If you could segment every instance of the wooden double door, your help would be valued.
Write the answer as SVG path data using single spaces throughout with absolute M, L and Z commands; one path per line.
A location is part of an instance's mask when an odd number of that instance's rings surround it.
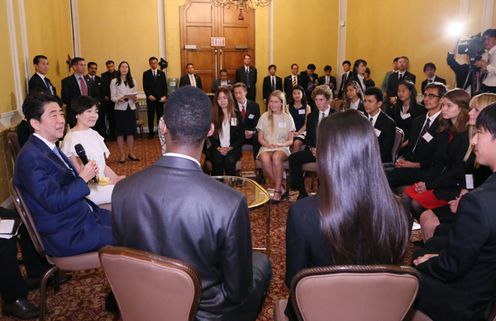
M 255 62 L 254 51 L 255 41 L 254 10 L 244 10 L 244 20 L 239 20 L 239 11 L 233 6 L 224 8 L 213 6 L 210 0 L 187 0 L 185 5 L 181 7 L 180 21 L 181 31 L 181 58 L 182 74 L 185 74 L 185 67 L 187 63 L 194 63 L 195 73 L 201 77 L 204 91 L 210 92 L 212 81 L 217 77 L 221 68 L 227 69 L 229 77 L 234 82 L 236 69 L 242 65 L 245 53 L 251 55 L 253 66 Z M 212 47 L 211 42 L 211 37 L 225 37 L 225 47 Z

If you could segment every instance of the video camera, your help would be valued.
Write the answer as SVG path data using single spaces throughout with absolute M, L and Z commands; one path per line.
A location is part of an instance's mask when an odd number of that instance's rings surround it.
M 460 40 L 458 44 L 458 54 L 466 54 L 469 58 L 471 64 L 472 64 L 481 59 L 482 59 L 482 55 L 485 51 L 484 42 L 484 38 L 481 33 L 474 35 L 469 38 Z

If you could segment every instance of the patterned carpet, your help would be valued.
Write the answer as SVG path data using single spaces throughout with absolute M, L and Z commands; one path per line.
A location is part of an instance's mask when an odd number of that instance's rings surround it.
M 104 300 L 110 289 L 102 270 L 92 270 L 73 274 L 72 280 L 61 286 L 61 290 L 56 293 L 48 291 L 48 320 L 68 321 L 77 320 L 85 321 L 94 320 L 118 320 L 111 314 L 104 311 Z M 273 307 L 276 300 L 287 298 L 288 292 L 284 284 L 285 258 L 285 230 L 288 206 L 295 201 L 296 195 L 292 193 L 289 199 L 271 207 L 271 253 L 270 257 L 273 267 L 273 276 L 268 294 L 262 311 L 257 320 L 262 321 L 273 320 Z M 118 162 L 118 150 L 115 142 L 109 142 L 109 148 L 111 152 L 108 165 L 121 175 L 128 175 L 148 166 L 155 162 L 160 156 L 160 145 L 157 137 L 152 140 L 137 138 L 135 154 L 142 161 L 138 162 L 126 161 L 125 165 Z M 254 246 L 264 246 L 264 207 L 251 211 L 252 230 Z M 243 170 L 254 170 L 252 155 L 247 153 L 243 155 Z M 39 291 L 31 291 L 29 297 L 30 301 L 37 304 L 39 300 Z M 0 317 L 0 320 L 17 320 L 12 318 Z M 409 249 L 409 254 L 413 251 L 413 246 Z M 410 255 L 404 259 L 408 263 Z

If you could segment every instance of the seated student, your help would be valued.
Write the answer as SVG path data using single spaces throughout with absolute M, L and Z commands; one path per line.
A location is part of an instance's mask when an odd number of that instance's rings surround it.
M 381 110 L 383 99 L 383 95 L 382 90 L 376 87 L 372 87 L 367 89 L 364 94 L 364 108 L 368 119 L 373 127 L 379 143 L 381 158 L 383 163 L 388 163 L 392 162 L 392 152 L 395 136 L 395 123 L 393 119 L 388 116 Z
M 317 142 L 320 186 L 318 194 L 298 201 L 289 210 L 286 232 L 286 269 L 285 284 L 289 287 L 292 279 L 301 269 L 338 264 L 400 264 L 407 248 L 409 236 L 409 219 L 400 202 L 392 193 L 385 177 L 379 153 L 379 148 L 374 130 L 361 114 L 353 110 L 349 110 L 342 113 L 336 113 L 322 121 L 319 126 Z M 297 320 L 289 300 L 286 313 L 290 320 Z
M 422 234 L 424 242 L 432 237 L 437 226 L 443 223 L 443 226 L 437 235 L 446 235 L 450 227 L 456 216 L 455 215 L 460 198 L 469 191 L 481 185 L 493 172 L 486 166 L 478 164 L 475 159 L 474 145 L 469 145 L 464 157 L 465 169 L 465 182 L 460 186 L 453 187 L 456 193 L 460 192 L 457 198 L 450 201 L 448 205 L 431 210 L 428 210 L 422 213 L 419 220 L 422 230 Z M 496 94 L 489 93 L 485 93 L 473 97 L 470 101 L 470 106 L 468 126 L 469 139 L 471 140 L 476 133 L 475 126 L 477 117 L 482 110 L 489 105 L 496 102 Z
M 367 63 L 365 60 L 361 59 L 357 59 L 354 63 L 352 71 L 349 78 L 347 82 L 353 81 L 357 82 L 362 91 L 365 91 L 367 88 L 365 84 L 365 72 L 367 67 Z
M 291 188 L 299 192 L 298 199 L 300 199 L 308 196 L 305 189 L 303 173 L 303 166 L 304 164 L 317 161 L 315 157 L 317 152 L 316 146 L 317 130 L 318 124 L 326 117 L 335 112 L 335 110 L 330 106 L 330 102 L 332 99 L 332 93 L 329 87 L 324 85 L 316 87 L 312 93 L 317 108 L 308 115 L 305 140 L 305 150 L 294 153 L 289 158 L 289 163 L 291 174 Z
M 293 119 L 287 110 L 284 92 L 277 90 L 269 94 L 268 111 L 262 114 L 257 125 L 258 135 L 258 139 L 261 146 L 257 158 L 261 161 L 264 173 L 274 184 L 274 194 L 271 201 L 274 203 L 278 203 L 285 198 L 288 194 L 282 183 L 284 171 L 284 163 L 290 154 L 289 146 L 292 146 L 295 127 Z
M 438 138 L 439 134 L 437 130 L 439 125 L 439 120 L 441 112 L 441 106 L 440 104 L 441 98 L 447 91 L 446 85 L 439 83 L 432 83 L 427 85 L 424 94 L 424 101 L 427 114 L 416 118 L 413 120 L 410 132 L 404 134 L 408 134 L 408 144 L 404 153 L 395 163 L 395 167 L 392 171 L 387 172 L 389 181 L 393 190 L 400 187 L 410 185 L 423 179 L 430 168 L 437 148 Z
M 426 110 L 424 106 L 417 103 L 416 99 L 417 95 L 415 84 L 407 80 L 404 80 L 399 83 L 397 93 L 398 98 L 396 104 L 392 105 L 388 108 L 387 113 L 395 122 L 397 127 L 401 128 L 405 134 L 406 138 L 402 144 L 401 149 L 405 147 L 408 143 L 408 135 L 410 132 L 413 120 L 418 117 L 426 114 Z
M 365 86 L 366 88 L 375 87 L 375 83 L 373 79 L 371 79 L 370 74 L 371 76 L 371 72 L 368 66 L 365 70 L 364 79 Z
M 249 144 L 253 146 L 253 155 L 255 159 L 258 154 L 260 147 L 258 140 L 257 131 L 256 127 L 258 123 L 260 116 L 260 109 L 258 103 L 251 101 L 247 99 L 247 88 L 245 84 L 241 82 L 233 84 L 233 93 L 236 100 L 236 108 L 241 112 L 245 138 L 243 144 Z
M 417 308 L 436 321 L 481 320 L 486 319 L 490 302 L 494 295 L 496 280 L 496 217 L 493 212 L 496 207 L 496 152 L 496 104 L 492 104 L 484 109 L 479 115 L 476 122 L 477 132 L 471 142 L 475 147 L 476 160 L 479 164 L 488 166 L 493 173 L 482 185 L 462 197 L 458 206 L 457 214 L 446 243 L 442 247 L 429 248 L 429 241 L 425 246 L 430 253 L 416 258 L 413 262 L 421 273 L 422 279 L 417 297 Z
M 304 91 L 303 87 L 297 85 L 292 89 L 291 94 L 292 98 L 293 98 L 289 104 L 289 111 L 294 121 L 296 130 L 294 134 L 293 143 L 291 146 L 291 153 L 297 152 L 301 150 L 304 144 L 305 135 L 306 131 L 306 125 L 307 117 L 311 111 L 311 107 L 307 103 L 307 98 Z
M 97 163 L 98 169 L 97 182 L 89 182 L 90 194 L 86 197 L 97 205 L 110 203 L 113 189 L 116 183 L 126 176 L 119 176 L 106 164 L 105 159 L 111 154 L 104 142 L 104 138 L 97 132 L 91 128 L 95 125 L 99 116 L 98 113 L 97 101 L 88 96 L 81 96 L 74 99 L 72 103 L 72 108 L 76 118 L 76 124 L 65 136 L 61 144 L 61 151 L 71 160 L 72 164 L 78 173 L 81 171 L 84 165 L 76 151 L 75 146 L 79 144 L 83 146 L 86 155 L 88 160 L 93 160 Z
M 358 82 L 354 81 L 349 81 L 345 86 L 345 101 L 344 108 L 347 109 L 352 109 L 357 110 L 363 113 L 365 112 L 363 104 L 363 92 Z
M 215 95 L 212 109 L 213 111 L 213 122 L 215 126 L 214 134 L 208 138 L 212 146 L 207 151 L 208 159 L 212 161 L 213 165 L 212 176 L 224 175 L 224 170 L 226 175 L 236 176 L 236 162 L 241 158 L 242 152 L 241 147 L 244 140 L 244 133 L 241 114 L 234 106 L 234 101 L 229 87 L 219 87 Z
M 331 75 L 332 69 L 331 65 L 326 65 L 324 68 L 324 75 L 318 78 L 318 85 L 326 85 L 330 88 L 334 95 L 334 90 L 338 89 L 337 88 L 336 78 L 335 77 Z
M 14 183 L 19 189 L 31 213 L 48 255 L 55 256 L 69 256 L 97 250 L 104 245 L 113 244 L 111 225 L 111 213 L 100 208 L 85 198 L 90 192 L 87 183 L 98 174 L 98 165 L 94 160 L 90 160 L 80 171 L 79 176 L 70 161 L 55 144 L 58 140 L 62 138 L 65 126 L 65 120 L 60 100 L 53 96 L 41 93 L 29 94 L 23 104 L 23 110 L 28 121 L 34 132 L 26 143 L 17 157 L 14 172 Z
M 449 201 L 455 199 L 458 194 L 453 188 L 463 185 L 464 176 L 464 162 L 463 160 L 469 144 L 466 126 L 468 119 L 468 108 L 470 99 L 470 95 L 465 91 L 461 89 L 454 89 L 447 92 L 441 100 L 441 116 L 438 130 L 439 134 L 438 147 L 431 167 L 423 179 L 410 186 L 404 190 L 403 200 L 406 206 L 412 210 L 416 219 L 418 219 L 420 214 L 425 210 L 447 205 Z

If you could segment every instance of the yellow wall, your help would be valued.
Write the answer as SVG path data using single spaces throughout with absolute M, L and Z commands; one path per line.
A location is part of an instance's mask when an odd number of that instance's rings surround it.
M 185 0 L 165 0 L 165 13 L 166 35 L 166 54 L 168 62 L 167 76 L 172 77 L 179 78 L 183 71 L 181 64 L 180 39 L 180 6 L 185 5 Z
M 148 58 L 152 56 L 159 56 L 157 8 L 156 0 L 143 0 L 139 1 L 129 0 L 86 0 L 78 2 L 80 38 L 81 48 L 81 56 L 85 58 L 86 62 L 95 61 L 99 67 L 99 74 L 105 71 L 105 61 L 111 59 L 115 61 L 117 66 L 123 59 L 130 64 L 132 74 L 137 83 L 138 90 L 142 90 L 142 72 L 149 69 Z
M 70 15 L 70 6 L 69 1 L 63 0 L 40 1 L 38 0 L 25 0 L 26 23 L 29 53 L 26 61 L 21 60 L 21 64 L 28 64 L 33 75 L 34 69 L 32 64 L 32 60 L 35 55 L 42 54 L 48 57 L 49 61 L 49 66 L 48 77 L 55 86 L 59 95 L 61 91 L 61 80 L 67 76 L 69 72 L 66 62 L 68 54 L 73 58 L 72 29 Z
M 15 94 L 14 75 L 12 65 L 12 58 L 10 49 L 9 32 L 7 17 L 7 13 L 6 0 L 0 0 L 0 34 L 2 35 L 0 38 L 0 55 L 0 61 L 2 61 L 2 77 L 0 77 L 0 112 L 7 112 L 15 109 L 16 102 L 15 101 Z

